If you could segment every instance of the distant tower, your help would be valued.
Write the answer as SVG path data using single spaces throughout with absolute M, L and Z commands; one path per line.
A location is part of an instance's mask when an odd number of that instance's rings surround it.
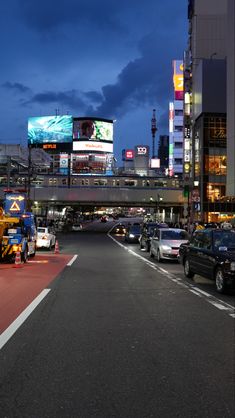
M 151 124 L 152 140 L 152 158 L 156 157 L 155 156 L 155 137 L 157 129 L 156 122 L 156 113 L 155 115 L 156 109 L 153 109 L 153 116 L 151 120 Z

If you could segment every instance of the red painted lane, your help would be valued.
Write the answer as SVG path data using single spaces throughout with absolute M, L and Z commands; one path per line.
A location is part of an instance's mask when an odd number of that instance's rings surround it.
M 8 264 L 0 264 L 0 335 L 19 315 L 38 295 L 44 288 L 48 287 L 49 283 L 62 271 L 73 256 L 65 254 L 52 254 L 50 255 L 38 255 L 28 263 L 24 264 L 22 268 L 14 268 L 14 265 Z

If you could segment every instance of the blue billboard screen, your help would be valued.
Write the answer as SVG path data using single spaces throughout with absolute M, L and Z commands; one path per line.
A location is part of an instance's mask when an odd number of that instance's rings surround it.
M 65 115 L 63 116 L 50 116 L 36 117 L 32 117 L 28 119 L 28 141 L 29 145 L 40 145 L 50 143 L 56 143 L 60 144 L 67 143 L 72 143 L 73 121 L 73 116 Z

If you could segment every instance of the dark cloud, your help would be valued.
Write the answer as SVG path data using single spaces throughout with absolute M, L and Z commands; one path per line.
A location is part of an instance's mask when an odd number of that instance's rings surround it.
M 168 102 L 173 94 L 172 75 L 172 59 L 182 59 L 176 48 L 172 47 L 172 40 L 167 33 L 162 35 L 162 39 L 157 39 L 156 34 L 152 34 L 147 36 L 140 41 L 139 46 L 141 57 L 129 62 L 118 75 L 116 83 L 106 85 L 102 87 L 103 99 L 102 103 L 96 108 L 97 113 L 105 117 L 117 117 L 127 113 L 131 110 L 145 105 L 154 103 L 163 107 L 168 107 Z M 164 48 L 161 47 L 164 42 Z
M 92 101 L 94 103 L 99 103 L 103 101 L 103 97 L 102 94 L 96 91 L 89 91 L 84 93 L 83 93 L 85 97 L 86 97 Z
M 12 91 L 18 93 L 24 94 L 25 93 L 30 93 L 31 91 L 32 90 L 28 87 L 20 83 L 16 82 L 13 83 L 8 81 L 2 84 L 2 87 L 10 91 Z
M 120 9 L 120 6 L 118 2 L 111 2 L 108 0 L 57 0 L 56 2 L 48 0 L 20 0 L 20 10 L 22 18 L 29 27 L 38 31 L 51 31 L 63 25 L 70 24 L 74 25 L 89 24 L 101 30 L 101 31 L 107 28 L 114 31 L 123 29 L 122 21 L 117 17 L 117 13 Z
M 82 96 L 75 90 L 69 90 L 71 91 L 59 92 L 47 91 L 42 93 L 38 93 L 33 95 L 30 100 L 29 100 L 24 103 L 26 105 L 35 104 L 45 105 L 53 103 L 63 106 L 66 106 L 70 108 L 68 109 L 85 109 L 87 106 L 80 96 Z

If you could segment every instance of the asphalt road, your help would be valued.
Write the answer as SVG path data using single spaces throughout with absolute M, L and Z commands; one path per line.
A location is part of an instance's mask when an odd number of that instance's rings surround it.
M 204 284 L 188 283 L 183 280 L 181 265 L 165 264 L 159 266 L 134 245 L 126 245 L 120 237 L 115 242 L 113 237 L 101 232 L 102 228 L 109 230 L 110 224 L 101 227 L 98 222 L 94 225 L 87 225 L 84 231 L 59 236 L 60 250 L 65 253 L 79 255 L 73 264 L 65 268 L 49 286 L 51 290 L 0 352 L 0 416 L 10 418 L 98 417 L 103 418 L 115 417 L 136 418 L 154 417 L 219 418 L 234 417 L 234 362 L 235 335 L 232 308 L 235 295 L 228 295 L 227 300 L 201 289 Z

